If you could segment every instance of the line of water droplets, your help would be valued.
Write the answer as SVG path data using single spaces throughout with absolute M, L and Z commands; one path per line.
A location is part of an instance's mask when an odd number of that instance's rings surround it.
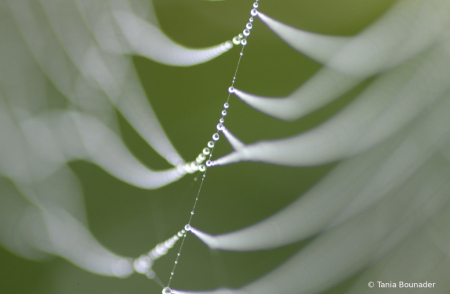
M 174 236 L 164 242 L 159 244 L 147 254 L 142 255 L 134 261 L 135 271 L 142 274 L 146 274 L 148 278 L 153 279 L 163 287 L 162 294 L 172 294 L 173 292 L 170 287 L 181 253 L 185 240 L 187 236 L 187 232 L 191 230 L 191 223 L 208 168 L 214 165 L 211 160 L 216 142 L 220 137 L 218 131 L 212 135 L 212 139 L 194 161 L 178 167 L 179 171 L 185 173 L 192 173 L 198 170 L 203 173 L 200 185 L 188 222 L 183 229 Z M 247 39 L 253 26 L 253 17 L 257 16 L 258 14 L 259 0 L 255 0 L 249 21 L 242 33 L 233 38 L 232 42 L 236 45 L 242 45 L 242 47 L 231 85 L 228 89 L 228 95 L 218 123 L 216 127 L 219 132 L 223 130 L 225 121 L 224 117 L 227 115 L 227 111 L 229 104 L 230 95 L 234 92 L 234 85 L 242 57 L 244 49 L 247 44 Z M 181 239 L 181 244 L 166 288 L 150 267 L 154 260 L 166 254 L 169 249 L 173 247 L 176 242 Z M 206 160 L 205 164 L 202 163 Z
M 243 31 L 243 33 L 233 38 L 233 43 L 236 45 L 242 44 L 242 47 L 231 85 L 228 89 L 228 94 L 226 102 L 224 104 L 224 108 L 221 113 L 221 117 L 216 127 L 218 131 L 222 131 L 225 120 L 224 118 L 227 114 L 227 110 L 229 107 L 229 102 L 230 96 L 234 91 L 234 85 L 242 57 L 244 49 L 247 44 L 247 39 L 253 26 L 253 17 L 258 15 L 257 8 L 259 7 L 258 0 L 256 0 L 250 13 L 252 17 L 250 17 L 249 21 L 246 25 L 246 27 Z M 217 132 L 212 135 L 213 141 L 209 141 L 207 145 L 197 158 L 196 162 L 200 164 L 198 168 L 201 172 L 204 172 L 201 182 L 190 216 L 189 220 L 184 229 L 186 232 L 191 230 L 191 226 L 190 226 L 204 181 L 207 172 L 207 168 L 212 166 L 214 164 L 211 160 L 215 145 L 215 141 L 218 141 L 220 137 Z M 182 242 L 177 255 L 169 280 L 167 287 L 163 288 L 162 294 L 171 294 L 172 290 L 170 284 L 173 278 L 183 246 L 187 234 L 185 233 L 183 236 Z M 209 158 L 206 162 L 206 166 L 200 163 L 204 161 L 209 154 Z

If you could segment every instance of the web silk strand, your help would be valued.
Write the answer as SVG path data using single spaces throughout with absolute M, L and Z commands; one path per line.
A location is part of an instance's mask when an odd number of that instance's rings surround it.
M 219 140 L 219 132 L 226 130 L 224 124 L 231 94 L 235 91 L 234 86 L 243 55 L 244 50 L 247 44 L 247 39 L 253 26 L 253 17 L 258 15 L 257 9 L 259 5 L 257 0 L 253 4 L 253 8 L 250 12 L 251 16 L 242 33 L 233 38 L 233 44 L 242 46 L 232 81 L 231 85 L 228 89 L 228 95 L 223 107 L 217 128 L 217 132 L 212 135 L 213 141 L 209 141 L 207 145 L 194 161 L 177 167 L 178 171 L 183 174 L 186 173 L 193 173 L 197 171 L 203 173 L 200 185 L 190 214 L 189 221 L 182 230 L 169 239 L 159 244 L 149 252 L 140 256 L 134 260 L 134 268 L 136 272 L 143 274 L 157 283 L 163 288 L 162 294 L 169 294 L 174 293 L 170 287 L 172 281 L 175 273 L 187 235 L 187 231 L 191 231 L 191 224 L 207 172 L 209 167 L 214 165 L 212 158 L 215 146 L 215 142 Z M 175 244 L 181 238 L 181 242 L 166 288 L 151 267 L 155 260 L 166 254 Z M 232 46 L 229 40 L 227 45 Z M 206 160 L 205 164 L 202 163 Z
M 249 20 L 243 33 L 236 37 L 234 37 L 233 42 L 237 45 L 239 44 L 237 38 L 239 38 L 242 46 L 241 52 L 239 53 L 239 57 L 231 84 L 231 85 L 228 89 L 228 94 L 226 102 L 224 105 L 224 109 L 222 112 L 222 116 L 217 127 L 218 131 L 221 131 L 223 128 L 224 118 L 227 114 L 226 110 L 229 106 L 230 95 L 234 92 L 234 85 L 242 58 L 244 55 L 244 50 L 247 43 L 247 39 L 253 26 L 253 16 L 256 16 L 258 13 L 256 9 L 259 6 L 258 3 L 259 0 L 255 0 L 258 1 L 253 4 L 253 8 L 251 12 L 252 17 Z M 208 169 L 212 164 L 212 163 L 209 159 L 206 163 L 206 167 L 200 185 L 191 213 L 188 224 L 185 226 L 185 230 L 189 232 L 192 219 L 195 213 L 195 209 L 199 198 Z M 166 288 L 164 288 L 163 293 L 171 293 L 170 284 L 171 283 L 183 248 L 184 242 L 186 240 L 187 232 L 183 237 L 172 271 L 170 275 L 169 281 Z M 211 159 L 214 151 L 214 144 L 208 157 Z M 213 140 L 218 141 L 218 135 L 216 132 L 213 136 Z M 212 144 L 208 144 L 209 146 Z
M 224 118 L 227 114 L 226 109 L 230 108 L 229 107 L 229 100 L 231 95 L 234 91 L 234 86 L 239 68 L 243 55 L 244 50 L 247 43 L 247 39 L 253 26 L 253 16 L 257 16 L 258 0 L 256 0 L 251 11 L 252 16 L 249 20 L 243 33 L 236 37 L 234 37 L 233 41 L 236 45 L 241 44 L 242 46 L 231 85 L 228 90 L 228 94 L 226 102 L 224 105 L 224 109 L 222 112 L 222 116 L 217 126 L 217 130 L 220 131 L 223 129 Z M 190 215 L 188 223 L 185 227 L 185 232 L 171 273 L 167 287 L 163 289 L 163 294 L 167 294 L 172 292 L 170 285 L 173 279 L 175 272 L 187 234 L 187 231 L 190 231 L 190 225 L 193 217 L 195 213 L 195 211 L 207 172 L 208 168 L 212 166 L 213 164 L 211 160 L 213 155 L 215 144 L 212 140 L 207 144 L 211 149 L 209 154 L 209 159 L 206 164 L 199 189 Z M 212 136 L 214 141 L 217 141 L 219 138 L 218 133 L 216 133 Z M 201 165 L 199 168 L 201 172 L 202 170 Z M 202 155 L 200 153 L 199 157 Z

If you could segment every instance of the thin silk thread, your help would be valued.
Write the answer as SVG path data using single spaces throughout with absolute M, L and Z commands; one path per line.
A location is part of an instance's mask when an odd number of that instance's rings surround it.
M 147 275 L 148 278 L 152 279 L 163 288 L 162 294 L 168 294 L 173 293 L 170 287 L 181 253 L 185 241 L 187 236 L 187 231 L 190 231 L 191 227 L 190 225 L 193 218 L 208 168 L 214 165 L 211 160 L 215 146 L 215 141 L 219 141 L 219 133 L 214 133 L 212 137 L 214 141 L 209 141 L 207 145 L 199 155 L 196 161 L 181 167 L 189 172 L 197 170 L 203 173 L 199 189 L 190 215 L 189 220 L 184 229 L 180 231 L 171 238 L 159 244 L 148 253 L 142 255 L 134 261 L 134 267 L 136 272 Z M 257 9 L 259 0 L 255 0 L 249 21 L 242 33 L 232 39 L 235 45 L 243 45 L 241 50 L 231 85 L 228 89 L 228 94 L 226 102 L 222 111 L 222 115 L 217 126 L 217 130 L 220 131 L 224 128 L 224 118 L 227 114 L 227 110 L 229 107 L 229 100 L 231 95 L 234 91 L 234 85 L 245 47 L 247 44 L 247 39 L 253 26 L 253 17 L 258 15 Z M 151 268 L 154 261 L 167 253 L 175 244 L 181 238 L 181 244 L 174 263 L 167 286 L 165 287 L 161 280 Z M 206 166 L 202 164 L 209 154 L 209 158 L 206 162 Z

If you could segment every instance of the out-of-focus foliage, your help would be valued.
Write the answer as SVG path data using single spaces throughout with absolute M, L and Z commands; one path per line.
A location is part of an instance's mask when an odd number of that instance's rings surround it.
M 323 0 L 311 3 L 304 1 L 262 1 L 238 72 L 235 95 L 246 103 L 233 98 L 215 154 L 220 157 L 208 174 L 194 220 L 194 234 L 211 248 L 189 235 L 172 286 L 180 293 L 212 292 L 217 293 L 362 293 L 384 289 L 368 288 L 368 281 L 436 282 L 432 293 L 447 293 L 450 287 L 448 280 L 450 237 L 448 233 L 450 109 L 449 88 L 450 66 L 450 2 L 446 0 L 342 1 L 338 4 Z M 1 285 L 9 292 L 62 293 L 160 293 L 160 286 L 136 274 L 125 280 L 105 276 L 128 277 L 133 271 L 133 259 L 175 234 L 185 225 L 199 184 L 190 176 L 198 167 L 181 159 L 193 160 L 214 131 L 239 52 L 233 48 L 230 41 L 247 23 L 251 2 L 113 0 L 109 1 L 66 0 L 4 0 L 0 5 L 0 241 L 6 250 L 28 259 L 49 261 L 35 264 L 2 252 L 2 271 L 9 273 Z M 151 267 L 166 284 L 176 252 L 170 252 Z

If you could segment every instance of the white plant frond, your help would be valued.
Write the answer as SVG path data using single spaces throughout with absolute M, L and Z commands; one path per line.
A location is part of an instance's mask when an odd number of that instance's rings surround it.
M 358 77 L 368 77 L 385 70 L 399 65 L 408 59 L 416 55 L 434 43 L 445 32 L 449 24 L 448 19 L 450 12 L 446 0 L 434 0 L 430 1 L 416 0 L 404 0 L 398 2 L 384 15 L 380 19 L 356 36 L 351 38 L 330 36 L 308 33 L 293 28 L 276 21 L 259 12 L 259 18 L 287 43 L 295 49 L 330 68 L 348 75 Z
M 126 277 L 133 272 L 131 260 L 117 255 L 111 252 L 98 243 L 87 228 L 79 183 L 74 176 L 67 168 L 63 168 L 54 177 L 36 185 L 20 184 L 20 192 L 4 179 L 0 179 L 1 190 L 0 199 L 1 222 L 0 227 L 0 241 L 5 247 L 22 256 L 33 259 L 49 258 L 47 254 L 60 256 L 80 267 L 92 273 L 109 276 Z
M 76 265 L 86 270 L 99 275 L 122 277 L 126 277 L 133 273 L 132 259 L 119 256 L 104 248 L 91 234 L 89 230 L 64 210 L 56 206 L 46 206 L 44 210 L 38 209 L 29 209 L 24 216 L 21 225 L 24 232 L 26 241 L 42 251 L 65 258 Z
M 390 240 L 387 236 L 399 234 L 398 230 L 404 230 L 403 223 L 412 223 L 416 226 L 408 226 L 407 231 L 412 232 L 426 223 L 432 222 L 431 217 L 448 205 L 449 200 L 443 187 L 448 188 L 448 181 L 450 174 L 449 166 L 445 165 L 445 177 L 440 177 L 440 181 L 426 181 L 436 176 L 441 176 L 442 166 L 439 162 L 434 161 L 416 174 L 401 189 L 379 203 L 369 211 L 332 230 L 322 234 L 308 244 L 279 267 L 257 280 L 237 290 L 227 290 L 231 293 L 284 293 L 288 292 L 305 293 L 319 293 L 340 281 L 352 275 L 370 263 L 375 261 L 379 250 Z M 428 192 L 432 192 L 436 204 L 432 207 L 425 205 L 429 197 Z M 181 291 L 176 293 L 222 293 L 222 290 L 207 292 L 195 292 Z M 409 234 L 403 234 L 404 238 Z M 428 183 L 423 187 L 424 182 Z M 395 240 L 399 242 L 404 240 Z
M 330 229 L 348 221 L 357 215 L 364 212 L 410 180 L 411 176 L 442 149 L 448 149 L 449 139 L 449 131 L 445 128 L 436 129 L 435 125 L 447 125 L 450 121 L 446 113 L 450 110 L 449 99 L 446 98 L 436 105 L 434 111 L 411 129 L 406 131 L 401 135 L 402 139 L 394 138 L 394 142 L 381 145 L 374 149 L 344 162 L 312 189 L 287 207 L 273 216 L 255 225 L 233 232 L 217 236 L 211 236 L 195 229 L 192 232 L 212 249 L 232 250 L 241 251 L 268 249 L 286 245 L 303 240 L 324 229 Z M 427 139 L 422 141 L 426 133 Z M 424 185 L 429 182 L 424 180 Z
M 212 250 L 242 251 L 240 258 L 246 258 L 250 251 L 278 249 L 284 253 L 265 252 L 277 258 L 293 249 L 280 247 L 303 241 L 300 248 L 277 267 L 259 268 L 259 263 L 251 264 L 260 273 L 230 281 L 186 286 L 186 290 L 171 290 L 175 294 L 242 294 L 321 293 L 344 282 L 349 294 L 377 292 L 366 283 L 382 281 L 429 282 L 438 284 L 433 293 L 449 293 L 450 147 L 450 0 L 398 0 L 367 28 L 357 27 L 355 36 L 334 36 L 304 31 L 287 25 L 289 18 L 267 6 L 267 15 L 257 10 L 266 8 L 261 0 L 255 2 L 242 34 L 219 45 L 195 49 L 179 44 L 165 33 L 164 23 L 189 19 L 190 33 L 205 37 L 225 32 L 232 15 L 220 15 L 235 5 L 230 2 L 195 2 L 198 6 L 170 1 L 159 1 L 154 10 L 152 0 L 7 0 L 0 3 L 0 245 L 15 254 L 32 260 L 44 260 L 58 256 L 93 274 L 124 278 L 135 272 L 146 275 L 163 287 L 170 286 L 186 235 L 193 234 Z M 242 49 L 234 74 L 222 116 L 214 132 L 222 133 L 234 151 L 218 159 L 214 158 L 218 134 L 214 134 L 195 161 L 186 163 L 168 138 L 149 101 L 159 102 L 167 117 L 167 130 L 179 132 L 176 139 L 187 154 L 198 126 L 205 126 L 216 89 L 210 86 L 228 73 L 224 67 L 212 72 L 206 63 L 230 50 L 234 44 Z M 185 181 L 159 191 L 140 191 L 134 187 L 153 190 L 163 188 L 190 173 L 198 190 L 193 207 L 187 207 L 189 223 L 172 231 L 187 203 L 181 198 L 164 198 L 165 202 L 144 198 L 149 206 L 120 219 L 114 214 L 123 202 L 113 203 L 114 195 L 101 191 L 113 211 L 86 210 L 83 189 L 102 184 L 85 173 L 93 165 L 72 168 L 72 162 L 80 160 L 94 164 L 110 175 L 109 179 L 137 194 L 143 192 L 153 196 L 181 194 Z M 286 57 L 254 46 L 273 33 L 294 49 L 322 65 L 321 69 L 286 97 L 264 97 L 288 92 L 278 88 L 268 94 L 267 77 L 258 74 L 262 59 L 278 70 L 274 86 L 283 87 L 295 81 L 295 69 L 318 66 L 284 45 Z M 248 114 L 230 105 L 235 95 L 245 103 L 267 115 L 286 121 L 294 121 L 328 105 L 361 84 L 368 82 L 355 98 L 325 121 L 322 116 L 329 108 L 298 123 L 307 131 L 299 133 L 296 125 L 270 121 L 259 124 L 257 116 L 243 116 L 240 124 L 233 124 L 232 114 Z M 145 240 L 127 240 L 125 253 L 115 253 L 97 240 L 92 232 L 114 234 L 114 241 L 134 235 L 115 236 L 118 227 L 99 230 L 97 221 L 89 218 L 99 212 L 115 219 L 129 233 L 131 225 L 139 238 L 148 233 L 149 215 L 153 216 L 158 235 L 155 248 Z M 149 168 L 134 155 L 120 136 L 118 113 L 152 149 L 171 165 L 160 170 Z M 254 198 L 219 198 L 229 192 L 202 185 L 208 171 L 208 181 L 218 167 L 242 182 L 232 193 L 255 193 Z M 204 202 L 198 202 L 201 193 L 211 193 L 209 208 L 220 209 L 225 200 L 233 210 L 223 210 L 226 229 L 211 229 L 216 219 L 207 224 L 196 218 Z M 283 173 L 264 176 L 264 184 L 254 175 L 263 170 L 262 165 L 248 164 L 256 173 L 240 173 L 239 165 L 221 166 L 248 161 L 292 167 L 263 166 Z M 154 260 L 161 258 L 157 270 L 167 268 L 162 259 L 171 248 L 178 252 L 168 283 L 162 272 L 161 281 L 152 267 Z M 167 66 L 176 66 L 161 75 L 157 72 L 145 89 L 142 83 L 147 77 L 142 61 L 132 56 L 141 56 L 157 63 L 147 63 L 158 70 Z M 200 106 L 174 99 L 166 102 L 167 94 L 182 100 L 200 94 L 212 99 Z M 50 280 L 67 288 L 67 273 L 57 273 Z M 138 241 L 152 250 L 133 259 L 125 256 L 140 249 Z M 317 176 L 331 167 L 298 170 L 298 168 L 336 164 L 321 180 Z M 259 135 L 256 140 L 245 137 L 243 129 L 253 132 L 252 123 Z M 250 212 L 247 208 L 238 214 L 242 202 L 252 209 L 265 206 L 266 211 Z M 233 87 L 243 71 L 249 77 L 238 89 Z M 87 205 L 105 206 L 103 198 L 86 200 Z M 234 223 L 235 219 L 253 217 L 247 227 Z M 271 126 L 279 128 L 280 139 L 270 139 Z M 264 187 L 280 185 L 274 193 L 260 193 Z M 271 30 L 257 32 L 258 18 Z M 187 266 L 204 266 L 203 260 L 193 258 Z M 256 95 L 239 90 L 254 86 Z M 304 178 L 287 178 L 294 170 Z M 184 269 L 185 282 L 195 276 Z M 223 186 L 235 184 L 222 176 Z M 288 4 L 298 10 L 305 3 Z M 180 279 L 172 288 L 187 285 Z M 251 184 L 261 188 L 258 193 L 250 189 Z M 188 291 L 192 289 L 215 289 L 210 291 Z M 267 201 L 282 205 L 280 210 Z M 292 195 L 299 197 L 286 205 Z M 387 4 L 376 3 L 377 10 Z M 379 11 L 366 14 L 371 18 Z
M 0 179 L 0 185 L 2 193 L 0 193 L 0 244 L 7 249 L 16 254 L 23 257 L 36 260 L 48 258 L 49 256 L 33 246 L 33 244 L 29 244 L 20 233 L 18 233 L 20 225 L 27 210 L 30 206 L 31 202 L 27 201 L 27 199 L 19 195 L 17 190 L 11 182 L 2 177 Z
M 257 16 L 276 34 L 284 41 L 298 51 L 314 60 L 324 64 L 340 50 L 350 41 L 351 37 L 331 36 L 318 34 L 305 31 L 291 27 L 273 19 L 259 11 Z
M 141 188 L 150 189 L 155 189 L 166 185 L 177 180 L 184 175 L 177 168 L 173 168 L 166 171 L 153 171 L 146 167 L 135 158 L 130 152 L 119 137 L 98 120 L 85 114 L 63 111 L 65 112 L 55 112 L 24 122 L 23 127 L 30 141 L 35 142 L 39 141 L 34 137 L 40 137 L 43 132 L 51 133 L 53 140 L 48 140 L 42 141 L 42 146 L 35 146 L 43 152 L 53 146 L 58 146 L 65 156 L 65 161 L 77 159 L 83 159 L 96 164 L 115 177 L 130 184 Z M 43 130 L 39 128 L 47 128 Z
M 130 53 L 144 56 L 148 58 L 164 64 L 176 66 L 190 66 L 206 62 L 228 51 L 233 45 L 230 40 L 224 43 L 210 48 L 198 50 L 186 48 L 176 44 L 165 36 L 159 29 L 144 21 L 137 18 L 132 14 L 124 12 L 114 12 L 113 15 L 127 39 L 132 49 Z
M 450 73 L 449 69 L 450 61 L 446 55 L 448 43 L 444 43 L 424 57 L 420 56 L 398 68 L 382 75 L 378 78 L 352 103 L 339 113 L 321 125 L 305 133 L 293 137 L 271 141 L 264 141 L 248 145 L 244 148 L 216 160 L 216 164 L 221 165 L 241 161 L 260 161 L 274 164 L 294 166 L 306 166 L 323 164 L 339 160 L 366 150 L 381 142 L 404 127 L 424 109 L 447 91 L 449 87 L 445 79 Z
M 366 135 L 367 142 L 359 144 L 368 146 L 380 137 L 388 136 L 380 133 L 388 131 L 392 132 L 396 127 L 403 125 L 421 109 L 425 103 L 447 88 L 445 81 L 448 71 L 448 41 L 440 41 L 438 45 L 419 56 L 416 61 L 410 61 L 408 65 L 401 65 L 402 73 L 413 75 L 414 68 L 420 67 L 408 83 L 415 86 L 410 88 L 406 87 L 403 94 L 404 98 L 399 100 L 396 107 L 392 107 L 373 124 L 375 129 Z M 264 113 L 283 120 L 296 120 L 331 102 L 360 83 L 362 79 L 353 78 L 329 69 L 323 68 L 294 92 L 285 98 L 271 98 L 258 96 L 246 93 L 235 88 L 233 93 L 250 106 Z M 409 107 L 404 107 L 407 97 L 414 99 L 415 103 L 408 103 Z M 377 78 L 373 85 L 384 76 L 390 77 L 389 71 Z M 430 94 L 423 94 L 424 89 L 430 91 Z M 403 116 L 404 124 L 398 124 Z M 415 112 L 411 107 L 416 108 Z
M 347 76 L 327 68 L 322 69 L 287 97 L 280 98 L 264 97 L 253 95 L 234 88 L 234 94 L 250 106 L 266 114 L 276 118 L 289 121 L 298 119 L 326 105 L 358 85 L 363 80 Z
M 138 80 L 129 57 L 106 51 L 99 47 L 92 34 L 93 28 L 87 27 L 74 2 L 51 3 L 47 1 L 36 2 L 18 1 L 11 1 L 9 5 L 14 19 L 11 24 L 19 30 L 31 54 L 45 74 L 57 88 L 74 104 L 89 112 L 105 111 L 108 99 L 118 109 L 145 140 L 161 155 L 174 165 L 185 163 L 166 136 L 153 111 Z M 170 46 L 177 48 L 172 58 L 180 58 L 180 54 L 184 49 L 166 42 L 163 51 L 167 56 L 171 55 Z M 198 52 L 212 59 L 211 53 L 207 50 Z M 149 38 L 155 42 L 153 36 L 144 36 Z M 228 45 L 223 45 L 219 48 L 228 48 Z M 190 59 L 191 66 L 196 63 Z M 158 49 L 163 46 L 155 44 Z M 119 11 L 121 15 L 127 12 Z M 126 17 L 132 17 L 129 12 Z
M 242 142 L 229 131 L 228 130 L 227 128 L 223 126 L 221 130 L 227 140 L 230 144 L 234 150 L 240 150 L 244 148 L 246 146 Z
M 324 229 L 335 217 L 364 187 L 376 173 L 400 142 L 399 138 L 393 138 L 377 147 L 354 157 L 338 165 L 325 177 L 308 191 L 291 203 L 287 207 L 259 223 L 237 231 L 215 236 L 208 235 L 196 229 L 192 231 L 196 236 L 212 249 L 246 251 L 269 249 L 287 245 L 310 237 Z

